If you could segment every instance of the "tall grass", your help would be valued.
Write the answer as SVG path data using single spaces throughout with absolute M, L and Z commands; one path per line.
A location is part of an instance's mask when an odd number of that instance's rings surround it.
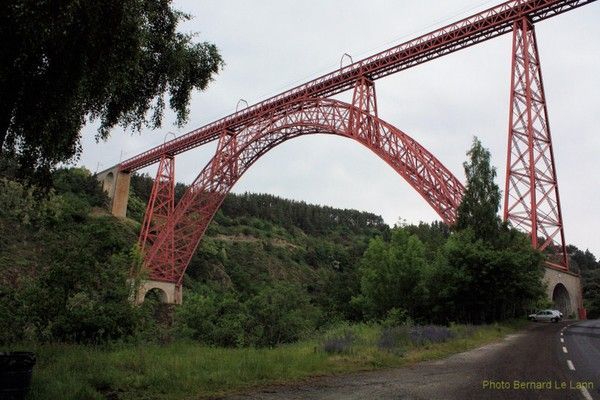
M 382 330 L 379 326 L 362 324 L 354 325 L 344 324 L 333 328 L 314 339 L 272 348 L 212 348 L 189 342 L 177 342 L 165 346 L 151 345 L 116 345 L 104 347 L 53 344 L 19 347 L 35 350 L 39 358 L 33 376 L 31 399 L 43 400 L 48 399 L 80 400 L 93 399 L 195 399 L 240 391 L 255 386 L 299 380 L 311 376 L 405 365 L 414 362 L 442 357 L 493 341 L 517 329 L 519 325 L 507 324 L 473 327 L 458 325 L 451 327 L 452 337 L 440 342 L 415 343 L 404 339 L 398 341 L 401 351 L 390 351 L 389 347 L 381 346 Z M 348 351 L 326 351 L 327 341 L 345 337 L 350 342 Z

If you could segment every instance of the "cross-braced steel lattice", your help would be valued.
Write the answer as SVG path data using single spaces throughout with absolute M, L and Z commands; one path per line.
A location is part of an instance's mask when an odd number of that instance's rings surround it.
M 596 0 L 510 0 L 500 4 L 378 53 L 348 65 L 234 113 L 142 153 L 122 162 L 119 168 L 124 171 L 135 171 L 157 162 L 164 153 L 176 155 L 218 139 L 224 129 L 239 130 L 266 112 L 285 109 L 288 105 L 304 98 L 326 98 L 352 89 L 357 80 L 367 77 L 373 81 L 416 66 L 511 32 L 514 21 L 526 16 L 535 23 L 594 2 Z
M 174 240 L 173 231 L 168 228 L 168 221 L 172 216 L 174 208 L 174 198 L 175 170 L 173 157 L 165 155 L 160 160 L 156 176 L 146 210 L 138 242 L 140 248 L 143 254 L 148 253 L 155 245 L 158 237 L 162 232 L 164 239 L 161 243 L 161 250 L 158 255 L 157 264 L 160 268 L 154 267 L 149 269 L 150 274 L 149 278 L 154 280 L 173 281 L 177 278 L 174 274 Z
M 429 152 L 406 134 L 381 120 L 376 115 L 374 84 L 366 78 L 357 82 L 352 105 L 331 99 L 305 99 L 293 104 L 286 110 L 265 113 L 260 120 L 236 132 L 228 131 L 222 132 L 216 154 L 184 194 L 168 223 L 155 241 L 155 245 L 145 253 L 145 264 L 149 269 L 161 271 L 170 268 L 165 263 L 169 258 L 162 253 L 171 249 L 163 244 L 173 235 L 175 244 L 173 253 L 174 261 L 174 276 L 179 284 L 189 262 L 208 225 L 227 194 L 242 175 L 256 160 L 273 148 L 287 140 L 303 135 L 322 133 L 331 134 L 352 138 L 370 149 L 397 171 L 438 213 L 446 223 L 452 224 L 456 217 L 456 209 L 461 200 L 464 189 L 460 181 Z
M 366 146 L 393 167 L 427 201 L 446 223 L 452 224 L 456 217 L 456 210 L 462 196 L 463 186 L 434 156 L 407 135 L 378 118 L 374 80 L 387 76 L 513 31 L 513 65 L 504 218 L 531 235 L 532 245 L 548 254 L 550 266 L 568 270 L 567 259 L 553 153 L 533 23 L 538 22 L 591 3 L 596 0 L 510 0 L 503 3 L 336 70 L 213 122 L 122 162 L 119 166 L 120 171 L 131 172 L 161 161 L 159 172 L 169 167 L 162 164 L 165 153 L 174 156 L 218 139 L 217 152 L 190 187 L 165 223 L 165 212 L 154 210 L 165 202 L 157 200 L 166 192 L 166 184 L 157 178 L 140 238 L 146 267 L 151 271 L 151 278 L 180 284 L 187 265 L 211 219 L 231 187 L 259 157 L 282 142 L 301 135 L 325 133 L 351 138 Z M 330 98 L 354 88 L 352 104 L 344 103 Z
M 508 141 L 506 181 L 504 208 L 504 219 L 531 235 L 532 246 L 547 253 L 548 265 L 568 270 L 568 259 L 565 246 L 564 234 L 555 164 L 539 56 L 534 28 L 530 20 L 525 17 L 513 22 L 513 52 Z

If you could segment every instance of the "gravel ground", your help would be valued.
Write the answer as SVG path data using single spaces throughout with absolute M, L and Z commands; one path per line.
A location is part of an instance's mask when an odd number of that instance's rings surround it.
M 567 366 L 559 339 L 560 331 L 568 322 L 556 324 L 533 323 L 522 332 L 507 336 L 503 341 L 488 345 L 441 360 L 419 363 L 409 367 L 315 378 L 295 384 L 264 387 L 249 393 L 226 397 L 227 400 L 253 400 L 257 399 L 276 400 L 313 399 L 318 400 L 349 399 L 442 399 L 446 400 L 489 399 L 582 399 L 579 389 L 555 387 L 555 383 L 566 382 L 568 386 L 573 379 Z M 548 389 L 513 388 L 515 380 L 523 382 L 551 382 L 552 387 Z M 510 387 L 491 389 L 483 387 L 485 380 L 494 381 L 497 386 L 507 385 Z M 600 382 L 594 383 L 600 387 Z

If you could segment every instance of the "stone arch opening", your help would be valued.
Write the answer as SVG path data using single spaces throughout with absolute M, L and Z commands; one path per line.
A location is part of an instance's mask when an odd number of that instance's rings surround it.
M 171 282 L 158 281 L 152 280 L 144 280 L 141 281 L 139 288 L 133 287 L 134 292 L 132 292 L 135 304 L 139 305 L 143 303 L 147 300 L 153 299 L 155 303 L 162 304 L 182 304 L 182 295 L 181 286 Z
M 166 292 L 162 288 L 154 287 L 153 288 L 149 288 L 144 294 L 143 301 L 150 300 L 155 300 L 162 304 L 164 304 L 168 303 L 168 297 Z
M 553 290 L 552 297 L 553 307 L 558 310 L 562 312 L 564 317 L 567 318 L 573 311 L 571 308 L 571 301 L 569 293 L 566 287 L 562 283 L 558 283 Z

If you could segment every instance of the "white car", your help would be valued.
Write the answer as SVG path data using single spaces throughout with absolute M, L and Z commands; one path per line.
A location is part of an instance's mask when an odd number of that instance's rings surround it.
M 560 311 L 547 309 L 548 310 L 541 310 L 535 313 L 528 316 L 528 320 L 535 321 L 558 322 L 562 319 L 563 315 Z

